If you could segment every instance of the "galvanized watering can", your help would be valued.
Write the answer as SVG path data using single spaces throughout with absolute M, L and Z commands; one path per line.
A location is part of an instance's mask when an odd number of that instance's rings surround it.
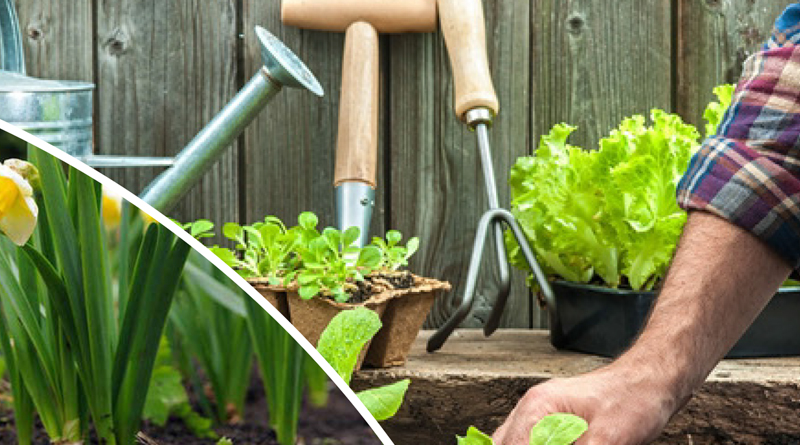
M 319 96 L 323 95 L 322 87 L 305 65 L 273 35 L 261 27 L 255 29 L 264 65 L 247 83 L 175 158 L 108 156 L 94 154 L 92 117 L 94 84 L 68 81 L 44 80 L 26 76 L 18 20 L 11 0 L 1 0 L 0 5 L 0 119 L 18 126 L 94 167 L 169 167 L 147 187 L 142 196 L 145 201 L 164 212 L 172 208 L 222 155 L 224 151 L 275 95 L 284 87 L 304 88 Z

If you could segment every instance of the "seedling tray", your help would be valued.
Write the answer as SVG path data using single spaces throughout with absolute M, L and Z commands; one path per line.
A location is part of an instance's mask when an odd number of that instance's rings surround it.
M 556 299 L 556 311 L 549 311 L 551 342 L 556 348 L 565 349 L 611 357 L 617 356 L 630 346 L 644 325 L 648 314 L 655 300 L 655 293 L 613 289 L 597 286 L 558 281 L 551 283 Z M 797 316 L 800 312 L 800 287 L 784 287 L 779 290 L 755 321 L 728 354 L 726 358 L 746 358 L 800 355 L 800 325 L 797 321 Z

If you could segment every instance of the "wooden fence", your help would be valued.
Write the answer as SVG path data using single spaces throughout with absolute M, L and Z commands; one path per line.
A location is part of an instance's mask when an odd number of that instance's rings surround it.
M 305 31 L 281 25 L 278 0 L 17 0 L 29 75 L 96 82 L 95 134 L 96 153 L 169 156 L 177 153 L 261 65 L 252 27 L 262 25 L 278 36 L 306 62 L 327 90 L 323 99 L 295 90 L 281 92 L 172 216 L 185 220 L 207 217 L 220 224 L 226 221 L 251 222 L 271 213 L 291 222 L 301 210 L 314 210 L 325 224 L 334 223 L 333 170 L 343 36 L 338 33 Z M 502 109 L 490 133 L 502 205 L 508 205 L 507 174 L 516 157 L 531 154 L 540 135 L 562 120 L 580 126 L 571 142 L 588 148 L 627 114 L 646 113 L 653 107 L 676 111 L 696 124 L 715 84 L 736 81 L 742 61 L 768 37 L 774 19 L 790 1 L 766 0 L 484 0 L 490 61 Z M 382 35 L 381 118 L 379 187 L 372 229 L 376 234 L 392 227 L 421 237 L 423 247 L 411 264 L 416 272 L 449 280 L 461 292 L 477 222 L 486 205 L 475 138 L 456 119 L 452 110 L 452 85 L 448 57 L 440 34 Z M 523 274 L 515 272 L 512 296 L 502 325 L 510 327 L 540 327 L 545 319 L 524 284 Z M 495 269 L 487 258 L 475 310 L 467 326 L 481 326 L 490 307 Z M 159 172 L 153 168 L 105 172 L 136 193 Z M 446 304 L 439 304 L 428 323 L 440 324 L 448 312 Z

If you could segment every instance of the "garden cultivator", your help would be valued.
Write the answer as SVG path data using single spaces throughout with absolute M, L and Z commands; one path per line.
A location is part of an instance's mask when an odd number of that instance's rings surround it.
M 453 302 L 458 306 L 448 320 L 428 341 L 427 350 L 431 352 L 439 350 L 450 335 L 471 311 L 486 238 L 491 227 L 494 235 L 499 274 L 499 284 L 494 306 L 484 327 L 484 335 L 490 335 L 498 328 L 503 311 L 510 292 L 510 276 L 508 260 L 504 242 L 503 224 L 507 225 L 513 234 L 540 287 L 549 309 L 555 311 L 555 300 L 551 289 L 521 229 L 511 212 L 500 207 L 497 193 L 488 135 L 488 131 L 499 108 L 490 75 L 486 50 L 484 22 L 481 0 L 438 0 L 441 25 L 450 57 L 455 85 L 455 111 L 459 117 L 477 136 L 489 210 L 484 213 L 479 222 L 474 243 L 463 296 Z

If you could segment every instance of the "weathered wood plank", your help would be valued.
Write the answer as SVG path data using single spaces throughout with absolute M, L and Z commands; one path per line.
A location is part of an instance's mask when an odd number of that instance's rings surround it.
M 343 33 L 303 30 L 283 25 L 280 20 L 280 1 L 263 2 L 249 0 L 243 2 L 243 34 L 252 37 L 254 25 L 263 26 L 284 42 L 312 71 L 324 88 L 325 96 L 321 99 L 306 91 L 286 89 L 280 93 L 245 133 L 245 141 L 243 193 L 246 197 L 246 221 L 262 220 L 265 215 L 275 215 L 295 225 L 298 213 L 308 210 L 315 212 L 320 218 L 321 224 L 331 226 L 335 225 L 335 205 L 333 181 L 344 37 Z M 384 181 L 383 167 L 385 146 L 386 117 L 383 110 L 380 115 L 378 190 L 370 231 L 374 236 L 384 231 L 384 194 L 388 186 Z M 261 64 L 261 57 L 253 39 L 245 38 L 244 74 L 250 76 Z M 380 101 L 385 102 L 386 72 L 382 71 Z
M 676 109 L 687 121 L 701 128 L 705 125 L 702 114 L 707 103 L 713 99 L 713 87 L 722 83 L 736 83 L 741 73 L 743 61 L 768 39 L 775 19 L 790 2 L 770 0 L 732 1 L 706 0 L 702 1 L 678 1 L 677 68 Z
M 597 141 L 620 122 L 621 118 L 634 114 L 648 114 L 651 108 L 671 109 L 672 87 L 671 60 L 671 0 L 584 1 L 547 0 L 534 2 L 531 15 L 533 39 L 533 66 L 531 95 L 529 99 L 534 111 L 533 132 L 535 142 L 556 123 L 564 122 L 579 126 L 571 139 L 572 144 L 588 148 L 597 147 Z
M 180 151 L 235 93 L 237 73 L 236 2 L 232 0 L 205 2 L 196 1 L 174 2 L 119 0 L 97 0 L 97 73 L 99 108 L 96 113 L 98 151 L 102 153 L 147 156 L 171 156 Z M 234 143 L 222 158 L 191 191 L 170 215 L 184 221 L 204 217 L 218 223 L 239 220 L 238 144 Z M 128 168 L 104 172 L 124 186 L 138 194 L 161 170 Z
M 418 273 L 450 281 L 455 287 L 445 301 L 438 302 L 427 321 L 429 325 L 440 325 L 450 313 L 449 302 L 462 292 L 478 220 L 487 207 L 476 139 L 457 118 L 453 110 L 453 87 L 448 57 L 441 34 L 394 36 L 390 40 L 392 74 L 390 98 L 391 194 L 390 225 L 421 238 L 422 248 L 412 262 L 412 269 Z M 484 4 L 490 64 L 500 103 L 500 113 L 490 134 L 501 205 L 508 205 L 507 177 L 510 166 L 517 157 L 528 153 L 530 115 L 527 103 L 529 84 L 529 6 L 527 2 L 495 2 Z M 488 316 L 497 274 L 492 244 L 488 243 L 472 316 L 465 322 L 465 326 L 482 326 Z M 511 296 L 504 315 L 503 326 L 530 327 L 530 295 L 519 273 L 515 273 Z
M 93 81 L 93 55 L 92 0 L 78 0 L 66 2 L 51 0 L 15 0 L 23 41 L 27 74 L 32 76 L 65 80 Z

